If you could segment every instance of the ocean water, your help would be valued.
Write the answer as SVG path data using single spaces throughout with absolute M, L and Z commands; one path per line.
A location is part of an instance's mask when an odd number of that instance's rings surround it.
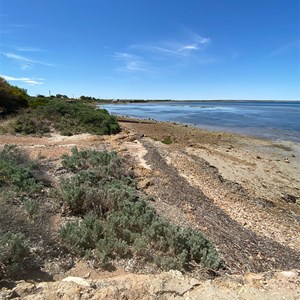
M 300 142 L 300 101 L 278 101 L 274 102 L 254 101 L 176 101 L 172 102 L 156 102 L 120 104 L 109 104 L 101 106 L 107 110 L 112 114 L 145 119 L 151 118 L 160 121 L 165 121 L 178 122 L 193 125 L 204 129 L 226 131 L 245 134 L 260 137 L 276 140 L 287 140 Z

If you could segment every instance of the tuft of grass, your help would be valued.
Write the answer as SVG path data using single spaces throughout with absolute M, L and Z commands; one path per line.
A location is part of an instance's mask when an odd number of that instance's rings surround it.
M 165 137 L 160 141 L 163 143 L 168 145 L 173 143 L 173 141 L 171 137 L 169 136 Z
M 27 212 L 30 218 L 37 214 L 39 206 L 39 204 L 37 200 L 29 199 L 28 199 L 23 202 L 25 209 Z

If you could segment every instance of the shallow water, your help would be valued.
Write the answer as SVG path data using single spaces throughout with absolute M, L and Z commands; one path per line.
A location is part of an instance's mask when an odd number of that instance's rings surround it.
M 203 101 L 177 101 L 171 102 L 112 104 L 103 105 L 103 107 L 113 114 L 146 119 L 150 118 L 160 121 L 169 121 L 190 124 L 202 128 L 213 130 L 219 130 L 246 134 L 265 138 L 295 141 L 300 142 L 300 101 L 278 101 L 274 102 L 252 101 L 211 101 L 207 102 Z

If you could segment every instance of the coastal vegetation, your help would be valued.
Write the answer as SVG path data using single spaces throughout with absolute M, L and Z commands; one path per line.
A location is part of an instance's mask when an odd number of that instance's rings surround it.
M 213 269 L 220 267 L 220 260 L 216 251 L 211 243 L 203 235 L 188 228 L 181 228 L 170 223 L 156 214 L 155 210 L 149 205 L 146 198 L 138 193 L 133 178 L 125 171 L 120 158 L 115 152 L 99 152 L 91 150 L 79 151 L 74 147 L 71 156 L 63 156 L 62 164 L 72 175 L 66 179 L 62 180 L 58 191 L 59 197 L 71 215 L 80 216 L 80 219 L 65 224 L 60 231 L 60 237 L 70 250 L 81 256 L 92 257 L 99 260 L 102 265 L 106 265 L 111 259 L 136 256 L 142 259 L 156 264 L 163 269 L 183 269 L 190 268 L 194 263 Z
M 26 91 L 17 87 L 13 87 L 0 77 L 0 107 L 2 111 L 2 117 L 15 113 L 16 118 L 10 128 L 14 133 L 43 135 L 48 134 L 51 130 L 55 130 L 64 135 L 70 135 L 84 133 L 88 133 L 100 135 L 113 134 L 120 131 L 120 127 L 116 119 L 112 116 L 104 109 L 97 109 L 92 105 L 86 101 L 76 100 L 69 100 L 67 95 L 57 94 L 55 98 L 40 95 L 36 97 L 32 97 L 28 96 Z
M 26 90 L 10 85 L 6 80 L 1 77 L 0 78 L 0 113 L 5 114 L 10 114 L 15 112 L 23 108 L 28 107 L 28 96 Z
M 219 256 L 212 243 L 200 233 L 188 228 L 183 228 L 173 225 L 158 215 L 148 202 L 148 198 L 137 190 L 134 176 L 129 172 L 124 162 L 116 152 L 73 149 L 71 155 L 62 155 L 60 170 L 63 170 L 57 184 L 53 184 L 54 180 L 47 175 L 46 160 L 33 161 L 22 151 L 15 146 L 7 145 L 0 152 L 0 212 L 2 216 L 0 224 L 0 278 L 8 278 L 16 275 L 16 270 L 20 270 L 36 258 L 37 254 L 29 250 L 43 244 L 43 248 L 39 250 L 39 256 L 43 256 L 42 252 L 51 244 L 55 244 L 57 249 L 64 249 L 63 253 L 70 253 L 75 257 L 83 257 L 97 262 L 98 266 L 107 267 L 119 261 L 134 258 L 142 264 L 151 264 L 165 270 L 175 269 L 184 270 L 190 270 L 198 266 L 217 269 L 222 265 Z M 50 219 L 60 206 L 64 212 L 65 220 L 59 229 L 49 234 Z M 11 220 L 12 214 L 15 219 Z
M 51 128 L 63 135 L 71 135 L 83 133 L 88 133 L 100 135 L 113 134 L 120 131 L 119 125 L 116 119 L 103 109 L 97 109 L 84 103 L 78 102 L 67 102 L 63 100 L 49 100 L 42 98 L 37 98 L 29 102 L 30 109 L 25 110 L 21 113 L 18 116 L 14 126 L 14 130 L 16 133 L 29 134 L 44 134 L 50 132 Z

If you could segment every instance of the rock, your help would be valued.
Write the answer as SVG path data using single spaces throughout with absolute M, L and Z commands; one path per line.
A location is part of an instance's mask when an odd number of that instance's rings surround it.
M 284 162 L 289 163 L 290 162 L 288 158 L 286 157 L 284 160 Z
M 297 271 L 282 271 L 277 274 L 278 277 L 289 278 L 293 278 L 299 276 Z
M 282 196 L 282 199 L 287 202 L 290 203 L 296 203 L 296 202 L 298 198 L 298 197 L 288 194 L 286 194 Z
M 65 278 L 61 281 L 66 282 L 72 282 L 85 287 L 91 287 L 91 283 L 86 280 L 80 277 L 76 277 L 70 276 Z
M 33 283 L 25 282 L 21 281 L 23 282 L 18 283 L 16 287 L 13 290 L 13 292 L 21 296 L 21 295 L 23 296 L 32 293 L 36 288 L 36 287 Z
M 169 270 L 171 271 L 167 272 L 175 278 L 183 278 L 183 276 L 182 272 L 181 272 L 178 270 Z
M 253 286 L 254 286 L 258 287 L 262 285 L 262 280 L 263 282 L 264 278 L 263 274 L 247 273 L 246 273 L 244 277 L 244 281 L 249 284 Z
M 191 278 L 189 284 L 193 286 L 193 287 L 196 286 L 200 285 L 202 283 L 200 281 L 194 278 Z
M 10 289 L 5 288 L 1 288 L 0 291 L 0 299 L 2 300 L 7 299 L 11 299 L 19 297 L 20 295 L 14 291 Z
M 151 180 L 147 178 L 144 179 L 138 182 L 137 187 L 137 189 L 142 190 L 140 189 L 145 189 L 152 185 L 152 180 Z
M 193 284 L 192 286 L 187 279 L 179 278 L 173 278 L 165 283 L 161 292 L 162 293 L 166 293 L 173 294 L 181 296 L 193 288 Z

